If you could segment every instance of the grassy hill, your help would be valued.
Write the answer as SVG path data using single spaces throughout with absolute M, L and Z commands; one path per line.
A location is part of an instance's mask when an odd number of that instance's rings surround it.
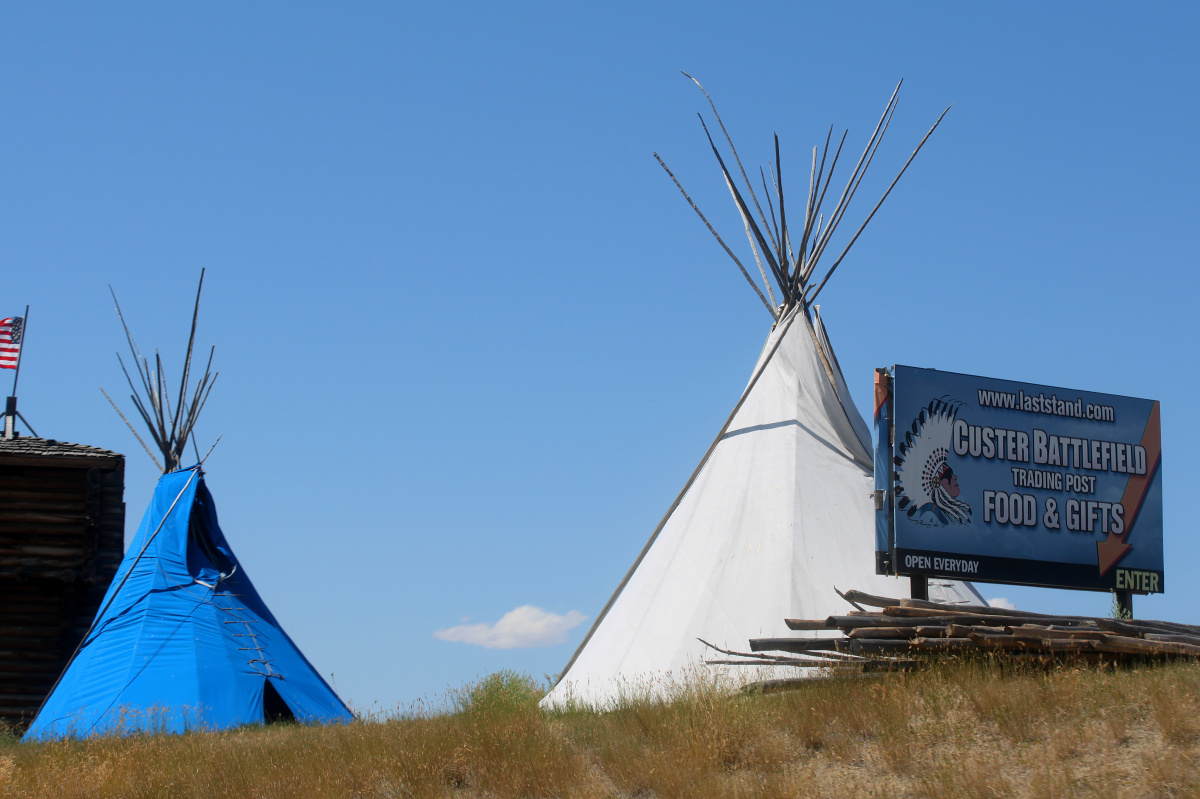
M 1200 666 L 1180 664 L 1135 669 L 1069 668 L 1047 672 L 968 662 L 879 678 L 814 681 L 798 690 L 768 695 L 729 694 L 704 685 L 679 688 L 672 702 L 629 701 L 611 712 L 537 710 L 538 690 L 529 680 L 507 672 L 491 676 L 446 698 L 445 713 L 414 712 L 327 729 L 283 724 L 227 732 L 22 745 L 12 736 L 0 740 L 0 797 L 624 797 L 1115 797 L 1200 796 Z

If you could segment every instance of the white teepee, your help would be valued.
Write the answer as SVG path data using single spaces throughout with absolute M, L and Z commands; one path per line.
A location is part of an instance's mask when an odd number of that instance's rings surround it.
M 776 319 L 743 395 L 711 447 L 543 702 L 555 706 L 572 699 L 603 705 L 629 690 L 641 691 L 680 677 L 712 654 L 698 638 L 721 647 L 746 651 L 748 638 L 790 636 L 784 618 L 820 618 L 850 609 L 834 590 L 853 588 L 887 596 L 907 592 L 907 582 L 875 574 L 872 444 L 867 425 L 855 407 L 813 301 L 824 280 L 812 291 L 808 279 L 876 147 L 895 106 L 895 93 L 827 225 L 822 228 L 819 215 L 823 170 L 813 169 L 803 235 L 797 247 L 788 236 L 779 181 L 777 144 L 775 174 L 780 220 L 772 225 L 759 210 L 760 229 L 718 153 L 727 184 L 742 216 L 769 295 L 774 296 L 762 262 L 766 262 L 784 299 L 777 308 L 765 302 Z M 968 583 L 930 581 L 930 600 L 986 604 Z M 751 670 L 735 670 L 733 678 L 751 676 Z

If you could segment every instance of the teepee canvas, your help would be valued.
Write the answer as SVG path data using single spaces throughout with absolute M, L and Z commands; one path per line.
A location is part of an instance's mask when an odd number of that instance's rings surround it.
M 126 325 L 125 329 L 141 389 L 125 369 L 134 401 L 162 461 L 137 437 L 163 472 L 141 524 L 101 602 L 99 612 L 27 731 L 26 741 L 123 733 L 226 729 L 240 725 L 285 719 L 318 722 L 348 722 L 352 714 L 294 644 L 265 605 L 223 535 L 201 465 L 178 468 L 189 438 L 194 442 L 195 424 L 216 376 L 207 366 L 193 387 L 189 381 L 200 295 L 199 289 L 176 403 L 170 401 L 161 359 L 156 355 L 153 364 L 141 355 Z
M 628 691 L 641 692 L 672 678 L 680 679 L 712 653 L 700 639 L 724 648 L 745 649 L 749 638 L 789 635 L 784 618 L 819 618 L 847 610 L 834 587 L 893 596 L 908 585 L 875 573 L 872 445 L 867 425 L 855 407 L 813 300 L 854 243 L 862 226 L 818 284 L 812 273 L 875 151 L 895 107 L 895 93 L 829 218 L 820 216 L 821 203 L 842 148 L 839 143 L 826 171 L 830 140 L 819 160 L 815 149 L 802 235 L 793 240 L 787 229 L 777 141 L 772 178 L 776 202 L 768 196 L 769 220 L 748 182 L 744 183 L 757 214 L 748 205 L 715 145 L 713 149 L 746 229 L 766 294 L 684 194 L 738 266 L 774 319 L 771 330 L 744 392 L 717 437 L 543 702 L 557 706 L 572 699 L 602 706 Z M 972 587 L 963 583 L 930 581 L 930 600 L 986 604 Z
M 97 619 L 24 737 L 28 740 L 135 732 L 181 732 L 191 729 L 219 729 L 280 719 L 328 722 L 350 721 L 352 715 L 290 639 L 263 602 L 222 534 L 212 497 L 198 467 L 168 473 L 161 478 L 140 527 L 102 603 Z

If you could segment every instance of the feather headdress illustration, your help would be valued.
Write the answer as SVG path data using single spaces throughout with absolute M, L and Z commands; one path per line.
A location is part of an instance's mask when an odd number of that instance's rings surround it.
M 970 505 L 958 498 L 960 493 L 957 477 L 947 461 L 955 419 L 960 403 L 936 399 L 922 409 L 897 449 L 899 453 L 895 459 L 897 482 L 897 507 L 911 518 L 931 515 L 944 525 L 952 523 L 961 525 L 970 523 L 972 514 Z

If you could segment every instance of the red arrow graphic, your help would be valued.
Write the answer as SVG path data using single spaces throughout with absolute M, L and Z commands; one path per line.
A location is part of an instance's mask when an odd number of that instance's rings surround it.
M 1130 475 L 1121 503 L 1125 510 L 1125 524 L 1124 531 L 1120 536 L 1110 532 L 1105 539 L 1097 543 L 1098 563 L 1100 574 L 1104 575 L 1114 567 L 1131 549 L 1132 545 L 1125 543 L 1130 531 L 1139 512 L 1151 481 L 1157 469 L 1161 454 L 1159 402 L 1155 401 L 1152 408 L 1141 442 L 1146 451 L 1147 468 L 1144 475 Z

